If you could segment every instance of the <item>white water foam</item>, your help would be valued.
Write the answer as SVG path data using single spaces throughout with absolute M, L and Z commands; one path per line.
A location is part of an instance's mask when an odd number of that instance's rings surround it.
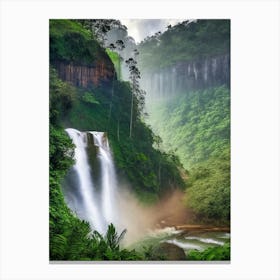
M 185 250 L 195 249 L 199 250 L 203 250 L 203 247 L 195 244 L 181 242 L 176 239 L 172 239 L 172 240 L 163 241 L 167 243 L 173 244 Z
M 206 243 L 221 245 L 224 245 L 224 242 L 215 240 L 216 239 L 208 238 L 204 238 L 193 236 L 188 236 L 184 238 L 187 240 L 197 240 L 201 242 Z

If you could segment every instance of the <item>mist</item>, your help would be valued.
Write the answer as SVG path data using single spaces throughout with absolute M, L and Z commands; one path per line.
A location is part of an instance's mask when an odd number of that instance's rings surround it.
M 142 41 L 145 37 L 150 36 L 154 34 L 159 31 L 164 32 L 167 28 L 168 25 L 174 25 L 184 20 L 182 19 L 120 19 L 120 20 L 128 29 L 128 35 L 134 38 L 135 42 L 138 43 Z
M 191 216 L 191 212 L 184 206 L 183 201 L 184 191 L 176 190 L 170 192 L 157 203 L 152 206 L 143 205 L 127 187 L 120 187 L 118 195 L 119 213 L 123 222 L 122 225 L 123 229 L 128 229 L 123 244 L 128 245 L 137 241 L 146 236 L 149 232 L 167 227 L 172 227 L 183 224 L 186 224 Z

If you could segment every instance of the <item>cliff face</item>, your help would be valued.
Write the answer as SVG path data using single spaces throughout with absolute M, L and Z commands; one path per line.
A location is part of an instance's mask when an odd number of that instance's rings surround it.
M 86 88 L 92 86 L 98 86 L 111 81 L 114 77 L 114 66 L 106 52 L 100 45 L 98 41 L 92 36 L 91 32 L 87 30 L 78 22 L 74 20 L 50 20 L 50 64 L 56 68 L 59 78 L 75 86 Z
M 148 97 L 156 98 L 169 97 L 176 94 L 198 89 L 208 88 L 213 86 L 224 85 L 230 86 L 230 58 L 229 53 L 225 55 L 215 56 L 200 60 L 196 60 L 178 63 L 174 66 L 147 72 L 143 71 L 141 82 L 142 87 L 146 90 Z
M 58 72 L 59 77 L 63 80 L 72 84 L 72 85 L 86 88 L 90 86 L 97 86 L 104 83 L 108 83 L 110 81 L 114 78 L 114 69 L 112 64 L 104 61 L 98 61 L 93 65 L 89 66 L 81 65 L 77 65 L 71 62 L 70 63 L 62 62 L 55 62 L 55 66 Z

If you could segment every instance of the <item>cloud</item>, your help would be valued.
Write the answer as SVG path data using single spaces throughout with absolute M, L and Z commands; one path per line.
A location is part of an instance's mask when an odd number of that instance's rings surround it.
M 134 38 L 137 43 L 143 40 L 145 37 L 150 36 L 159 31 L 163 32 L 169 24 L 173 25 L 184 20 L 185 19 L 120 19 L 121 23 L 127 26 L 128 30 L 128 34 Z

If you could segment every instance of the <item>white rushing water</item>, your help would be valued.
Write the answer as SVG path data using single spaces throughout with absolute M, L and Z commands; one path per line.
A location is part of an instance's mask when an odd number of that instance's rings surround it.
M 216 240 L 212 238 L 202 238 L 195 236 L 189 236 L 185 237 L 185 239 L 190 240 L 197 240 L 204 243 L 208 243 L 220 245 L 224 245 L 225 242 Z
M 116 191 L 117 182 L 113 159 L 111 153 L 109 146 L 108 140 L 105 136 L 104 132 L 98 132 L 94 131 L 90 133 L 94 136 L 94 143 L 98 148 L 98 157 L 100 162 L 101 168 L 101 190 L 102 194 L 101 196 L 102 210 L 104 218 L 107 224 L 113 223 L 117 225 L 116 208 L 116 203 L 115 199 L 117 194 Z
M 75 180 L 75 186 L 71 188 L 65 188 L 66 197 L 76 197 L 81 196 L 79 202 L 75 204 L 68 203 L 70 208 L 78 214 L 83 219 L 87 220 L 93 229 L 105 234 L 108 224 L 112 223 L 117 224 L 116 188 L 117 184 L 114 165 L 110 149 L 106 135 L 102 132 L 81 132 L 75 129 L 69 128 L 65 130 L 75 145 L 75 164 L 73 169 L 78 180 Z M 99 166 L 98 170 L 93 170 L 89 162 L 88 151 L 89 145 L 94 145 L 97 152 L 97 155 Z M 98 175 L 94 178 L 92 174 Z M 93 141 L 89 141 L 91 136 Z
M 169 240 L 165 241 L 167 240 L 163 241 L 167 243 L 173 244 L 185 250 L 190 250 L 192 249 L 201 250 L 203 247 L 196 244 L 187 243 L 181 242 L 176 239 L 173 239 Z

